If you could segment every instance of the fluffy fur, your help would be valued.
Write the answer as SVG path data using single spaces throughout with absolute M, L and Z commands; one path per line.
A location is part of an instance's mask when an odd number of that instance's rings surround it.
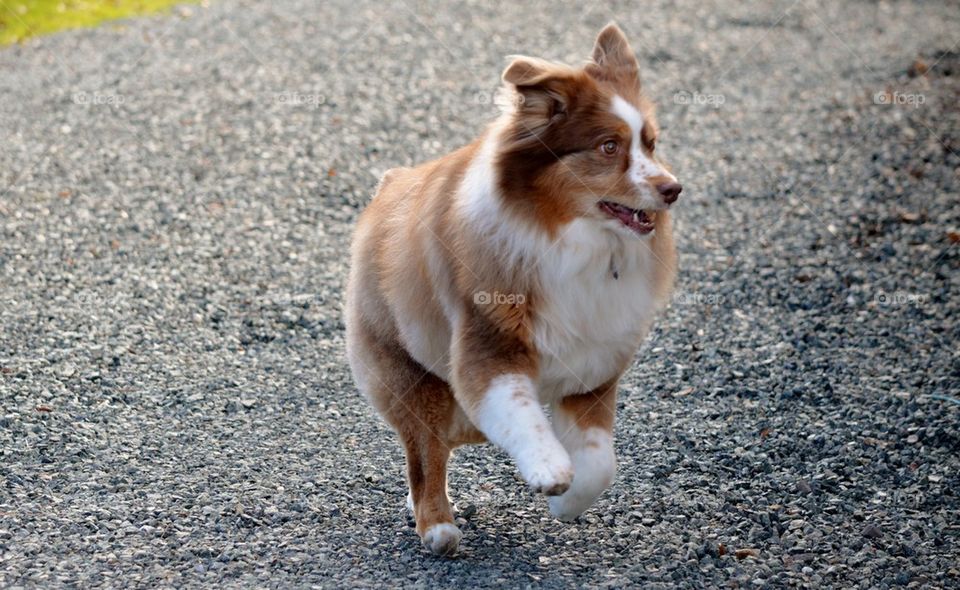
M 489 441 L 506 450 L 531 488 L 548 496 L 552 514 L 571 521 L 589 507 L 615 477 L 613 430 L 617 383 L 670 292 L 675 272 L 675 256 L 668 209 L 680 192 L 679 183 L 654 153 L 657 130 L 652 107 L 641 91 L 637 61 L 622 31 L 611 24 L 599 34 L 590 63 L 578 68 L 517 56 L 502 74 L 509 107 L 475 142 L 431 163 L 388 171 L 358 223 L 354 239 L 346 308 L 348 357 L 358 387 L 397 432 L 406 451 L 410 496 L 419 535 L 432 552 L 452 555 L 460 541 L 447 493 L 446 468 L 451 449 L 461 444 Z M 543 407 L 551 405 L 552 422 Z

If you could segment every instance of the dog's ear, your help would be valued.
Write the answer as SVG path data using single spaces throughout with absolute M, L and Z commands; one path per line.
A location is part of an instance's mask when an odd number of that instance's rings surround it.
M 519 97 L 519 108 L 528 113 L 539 113 L 549 118 L 565 113 L 576 91 L 576 80 L 577 72 L 572 68 L 540 59 L 523 56 L 514 56 L 502 75 L 502 80 L 515 88 Z
M 615 24 L 611 22 L 599 33 L 594 46 L 592 57 L 592 63 L 588 67 L 588 72 L 599 79 L 617 79 L 626 80 L 635 79 L 639 84 L 639 63 L 622 30 Z
M 511 56 L 511 62 L 502 74 L 503 81 L 519 87 L 524 86 L 533 86 L 541 84 L 561 73 L 564 67 L 541 59 L 524 56 Z

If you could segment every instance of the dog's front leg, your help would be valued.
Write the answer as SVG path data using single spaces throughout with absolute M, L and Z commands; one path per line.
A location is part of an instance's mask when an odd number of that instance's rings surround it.
M 558 401 L 553 407 L 553 421 L 556 434 L 572 458 L 576 475 L 573 485 L 563 495 L 549 499 L 550 512 L 560 520 L 572 521 L 585 511 L 613 481 L 616 470 L 616 460 L 613 442 L 613 429 L 616 405 L 616 379 L 590 392 L 566 397 Z
M 473 419 L 476 426 L 493 442 L 505 450 L 514 460 L 523 478 L 534 491 L 553 496 L 563 494 L 570 486 L 573 476 L 573 467 L 567 452 L 553 433 L 546 416 L 539 402 L 533 382 L 529 375 L 518 373 L 504 373 L 491 378 L 477 405 Z
M 490 441 L 504 449 L 515 462 L 523 478 L 534 491 L 553 496 L 563 494 L 570 486 L 574 474 L 570 457 L 553 432 L 539 399 L 534 380 L 537 373 L 536 357 L 522 334 L 503 330 L 491 325 L 488 318 L 479 316 L 464 324 L 453 351 L 454 392 L 457 399 L 473 423 Z

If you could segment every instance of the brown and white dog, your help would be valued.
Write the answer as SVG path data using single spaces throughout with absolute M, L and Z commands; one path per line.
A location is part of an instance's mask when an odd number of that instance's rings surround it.
M 489 441 L 505 449 L 532 490 L 547 495 L 551 513 L 563 520 L 574 520 L 612 483 L 616 466 L 612 434 L 618 381 L 649 329 L 657 311 L 668 299 L 676 269 L 669 210 L 682 188 L 654 152 L 657 132 L 652 106 L 641 91 L 637 60 L 622 31 L 611 23 L 598 36 L 590 62 L 576 68 L 527 57 L 515 57 L 502 75 L 509 108 L 476 141 L 438 160 L 413 168 L 392 169 L 384 175 L 374 199 L 360 217 L 354 238 L 346 307 L 348 357 L 357 385 L 399 435 L 406 452 L 411 505 L 422 542 L 436 554 L 453 554 L 461 541 L 447 493 L 446 468 L 451 449 L 462 444 Z M 543 405 L 552 407 L 549 421 Z

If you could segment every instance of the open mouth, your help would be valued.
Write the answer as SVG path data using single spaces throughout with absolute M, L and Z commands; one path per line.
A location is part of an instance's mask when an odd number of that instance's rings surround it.
M 610 216 L 617 219 L 624 225 L 639 235 L 643 235 L 648 234 L 654 230 L 654 219 L 655 213 L 646 211 L 633 209 L 619 204 L 608 201 L 600 201 L 599 205 L 600 209 Z

